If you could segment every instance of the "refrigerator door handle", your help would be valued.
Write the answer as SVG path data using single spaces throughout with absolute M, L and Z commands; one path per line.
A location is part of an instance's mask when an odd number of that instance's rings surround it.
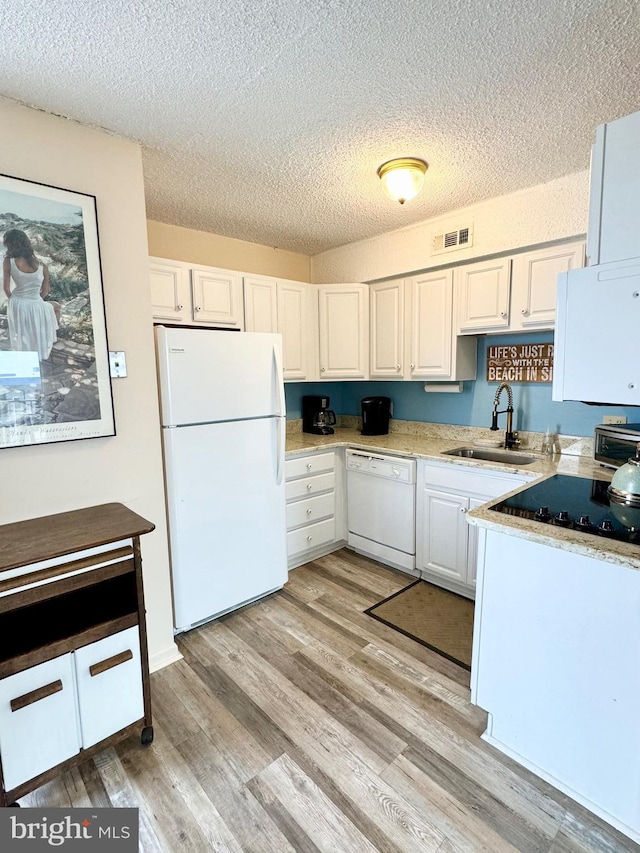
M 277 461 L 276 470 L 276 484 L 279 486 L 282 482 L 284 470 L 285 447 L 286 431 L 286 419 L 282 417 L 276 417 L 276 441 L 277 445 L 276 450 L 276 457 Z
M 283 372 L 280 348 L 277 344 L 274 344 L 273 349 L 274 380 L 276 396 L 276 409 L 275 413 L 277 417 L 286 418 L 286 408 L 283 379 Z

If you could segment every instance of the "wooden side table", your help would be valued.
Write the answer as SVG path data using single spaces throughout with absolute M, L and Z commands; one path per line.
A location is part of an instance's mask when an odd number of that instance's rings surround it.
M 0 807 L 8 805 L 63 772 L 137 731 L 144 745 L 153 741 L 146 626 L 139 536 L 152 531 L 155 526 L 120 503 L 111 503 L 0 526 Z

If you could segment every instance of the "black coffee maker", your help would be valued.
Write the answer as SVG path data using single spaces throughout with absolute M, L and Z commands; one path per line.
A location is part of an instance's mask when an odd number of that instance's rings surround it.
M 333 434 L 335 430 L 331 427 L 336 424 L 336 417 L 334 412 L 328 408 L 330 403 L 330 398 L 327 396 L 302 396 L 302 408 L 303 432 L 322 435 Z
M 391 415 L 391 398 L 383 396 L 374 396 L 361 399 L 362 425 L 361 435 L 386 435 L 389 431 L 389 422 Z

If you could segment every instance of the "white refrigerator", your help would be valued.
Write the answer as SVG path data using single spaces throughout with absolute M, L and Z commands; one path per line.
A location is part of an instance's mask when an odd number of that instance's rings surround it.
M 156 338 L 161 405 L 161 419 L 170 544 L 175 630 L 182 632 L 281 588 L 287 580 L 284 462 L 286 416 L 281 361 L 281 339 L 279 335 L 156 326 Z

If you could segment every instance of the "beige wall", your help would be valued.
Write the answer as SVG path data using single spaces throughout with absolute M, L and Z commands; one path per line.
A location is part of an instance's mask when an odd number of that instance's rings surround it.
M 110 502 L 120 502 L 157 525 L 155 531 L 141 538 L 151 664 L 153 669 L 176 658 L 177 650 L 173 641 L 170 584 L 153 341 L 147 267 L 147 241 L 141 155 L 139 147 L 133 143 L 0 99 L 0 144 L 2 173 L 96 196 L 109 348 L 125 351 L 129 377 L 112 381 L 117 436 L 55 444 L 0 449 L 2 484 L 0 495 L 0 522 L 5 523 Z
M 310 282 L 310 257 L 301 254 L 221 236 L 149 220 L 147 224 L 149 255 L 164 258 L 270 276 L 305 282 Z
M 468 207 L 370 239 L 346 245 L 314 256 L 311 264 L 312 282 L 317 283 L 344 281 L 371 281 L 415 272 L 442 265 L 451 265 L 470 259 L 583 235 L 587 229 L 589 174 L 585 171 Z M 473 247 L 436 255 L 432 253 L 432 236 L 469 225 L 473 226 Z

